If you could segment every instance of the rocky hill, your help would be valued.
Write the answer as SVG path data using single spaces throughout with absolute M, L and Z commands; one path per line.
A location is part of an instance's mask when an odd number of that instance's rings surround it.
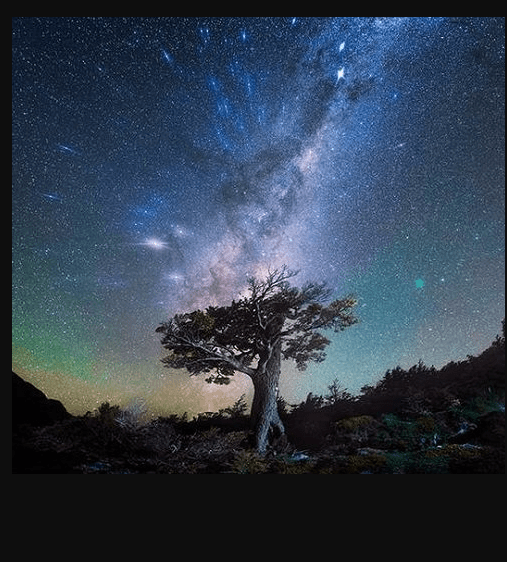
M 61 402 L 54 399 L 48 399 L 45 394 L 33 385 L 20 377 L 16 373 L 12 372 L 12 418 L 13 428 L 17 428 L 20 424 L 29 424 L 33 426 L 45 426 L 71 417 Z

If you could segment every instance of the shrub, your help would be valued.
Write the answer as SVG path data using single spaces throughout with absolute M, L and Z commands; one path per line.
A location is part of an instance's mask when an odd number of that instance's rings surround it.
M 385 454 L 372 453 L 374 454 L 361 455 L 363 454 L 355 455 L 350 455 L 348 458 L 347 472 L 352 474 L 369 473 L 378 473 L 383 471 L 387 461 Z
M 95 417 L 105 424 L 110 426 L 114 424 L 116 418 L 120 413 L 120 406 L 116 405 L 112 405 L 108 402 L 103 402 L 94 413 L 94 417 Z
M 399 474 L 448 473 L 448 467 L 449 457 L 444 455 L 438 456 L 428 456 L 422 451 L 407 451 L 403 452 L 391 452 L 386 454 L 386 462 L 385 469 L 386 473 Z
M 312 459 L 304 460 L 303 461 L 295 460 L 289 456 L 283 456 L 275 459 L 271 462 L 270 471 L 279 474 L 307 474 L 312 472 L 316 461 Z
M 410 451 L 417 450 L 434 442 L 436 435 L 436 427 L 434 419 L 430 416 L 421 416 L 415 420 L 405 420 L 393 414 L 387 414 L 382 417 L 382 422 L 384 426 L 385 430 L 379 432 L 377 444 L 381 444 L 385 447 L 402 451 Z
M 242 474 L 253 474 L 266 473 L 268 469 L 268 465 L 265 459 L 261 457 L 252 449 L 237 452 L 231 466 L 232 472 Z
M 361 415 L 343 419 L 335 423 L 335 427 L 340 430 L 351 432 L 363 429 L 367 426 L 369 426 L 375 422 L 374 418 L 371 416 L 365 415 Z
M 434 418 L 428 415 L 419 417 L 415 421 L 417 430 L 421 433 L 429 433 L 434 432 L 436 428 L 436 424 Z
M 141 399 L 134 399 L 129 402 L 125 408 L 119 410 L 114 419 L 121 426 L 128 429 L 134 430 L 141 426 L 146 419 L 148 408 L 145 400 Z
M 230 407 L 225 408 L 219 410 L 219 415 L 226 417 L 233 418 L 237 418 L 246 415 L 247 409 L 248 411 L 248 406 L 245 399 L 245 394 L 242 394 L 238 400 Z
M 468 455 L 462 453 L 452 457 L 449 462 L 449 470 L 451 473 L 468 474 L 505 474 L 505 449 L 494 447 L 484 447 L 476 451 L 476 454 Z

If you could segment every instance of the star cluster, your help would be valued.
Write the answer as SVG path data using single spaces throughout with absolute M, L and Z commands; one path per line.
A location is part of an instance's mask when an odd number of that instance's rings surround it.
M 241 378 L 225 392 L 179 374 L 169 375 L 159 362 L 161 348 L 153 329 L 174 313 L 211 304 L 225 304 L 240 294 L 247 277 L 284 264 L 301 271 L 296 281 L 326 281 L 340 297 L 352 291 L 358 296 L 360 324 L 339 335 L 330 347 L 327 361 L 300 375 L 287 365 L 281 393 L 292 401 L 302 400 L 308 391 L 322 392 L 335 376 L 353 392 L 396 365 L 409 366 L 421 359 L 437 366 L 484 349 L 498 332 L 504 313 L 504 18 L 329 18 L 325 17 L 195 18 L 39 18 L 13 18 L 13 357 L 15 370 L 77 412 L 94 407 L 99 400 L 144 396 L 157 411 L 202 411 L 224 406 L 244 390 L 246 382 Z

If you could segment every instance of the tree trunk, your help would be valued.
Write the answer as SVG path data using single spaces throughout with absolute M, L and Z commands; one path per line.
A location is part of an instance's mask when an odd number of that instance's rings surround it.
M 251 422 L 255 432 L 256 449 L 259 454 L 265 454 L 269 440 L 273 437 L 278 437 L 285 433 L 284 427 L 278 413 L 277 402 L 277 393 L 281 367 L 281 344 L 278 344 L 273 351 L 264 369 L 252 377 L 254 388 L 254 394 L 251 412 Z

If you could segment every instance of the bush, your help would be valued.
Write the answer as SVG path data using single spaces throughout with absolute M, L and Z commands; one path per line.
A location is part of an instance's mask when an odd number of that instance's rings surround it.
M 349 432 L 355 432 L 366 427 L 370 426 L 376 422 L 372 416 L 365 415 L 361 415 L 343 419 L 335 423 L 335 427 L 339 430 L 343 430 Z
M 268 465 L 266 460 L 258 455 L 253 449 L 239 451 L 236 455 L 234 459 L 230 466 L 231 466 L 232 472 L 240 474 L 253 474 L 266 473 L 268 470 Z
M 123 427 L 129 429 L 134 430 L 141 426 L 146 420 L 148 407 L 145 400 L 139 399 L 134 399 L 129 402 L 125 408 L 120 409 L 115 418 L 116 423 L 117 423 Z
M 387 414 L 382 417 L 382 423 L 384 427 L 384 431 L 379 431 L 377 444 L 392 449 L 402 451 L 413 451 L 435 443 L 437 435 L 435 431 L 436 427 L 434 419 L 429 416 L 421 416 L 415 420 L 411 419 L 403 419 L 394 414 Z
M 360 455 L 350 455 L 348 458 L 347 472 L 352 474 L 369 473 L 378 473 L 382 472 L 388 460 L 384 454 L 374 453 L 372 454 Z
M 103 423 L 109 426 L 113 425 L 117 416 L 120 414 L 120 406 L 116 405 L 111 406 L 109 402 L 103 402 L 94 413 L 94 417 L 101 421 Z
M 408 451 L 406 452 L 391 452 L 386 454 L 386 472 L 394 474 L 418 474 L 431 473 L 435 474 L 448 472 L 448 464 L 449 458 L 446 456 L 426 456 L 424 452 L 420 451 Z

